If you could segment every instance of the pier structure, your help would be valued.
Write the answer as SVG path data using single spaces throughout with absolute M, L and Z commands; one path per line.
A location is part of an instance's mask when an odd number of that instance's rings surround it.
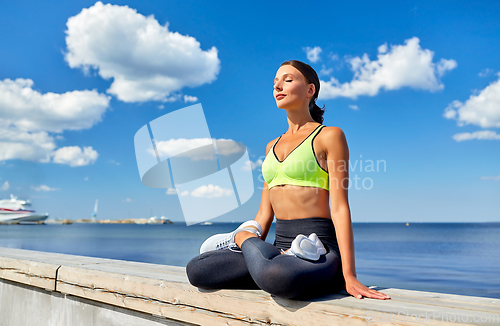
M 73 326 L 174 325 L 310 325 L 318 326 L 351 325 L 500 325 L 500 299 L 466 296 L 388 288 L 376 288 L 390 295 L 391 300 L 357 299 L 344 293 L 333 294 L 309 301 L 298 301 L 279 298 L 260 290 L 227 290 L 205 291 L 192 286 L 188 281 L 184 267 L 162 265 L 6 248 L 0 248 L 0 325 L 33 326 L 69 325 Z

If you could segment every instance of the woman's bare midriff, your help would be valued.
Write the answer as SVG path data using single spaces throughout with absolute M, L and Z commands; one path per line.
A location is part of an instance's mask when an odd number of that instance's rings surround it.
M 279 185 L 271 188 L 269 194 L 271 203 L 276 219 L 288 220 L 315 217 L 331 218 L 329 206 L 329 192 L 324 189 L 316 187 L 297 186 L 291 185 Z

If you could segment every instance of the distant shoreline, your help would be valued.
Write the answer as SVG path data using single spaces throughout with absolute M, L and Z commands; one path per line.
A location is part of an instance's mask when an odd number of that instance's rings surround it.
M 75 220 L 67 219 L 48 219 L 44 221 L 30 222 L 19 222 L 15 221 L 7 222 L 0 222 L 0 225 L 16 225 L 23 224 L 27 225 L 56 224 L 130 224 L 165 224 L 184 223 L 184 221 L 172 221 L 168 219 L 158 220 L 159 219 L 153 220 L 145 218 L 138 219 L 125 219 L 115 220 L 109 219 L 103 220 L 79 219 Z M 378 221 L 370 222 L 365 221 L 363 222 L 351 222 L 355 225 L 378 224 L 387 224 L 400 225 L 402 224 L 411 227 L 412 225 L 437 224 L 500 224 L 500 221 L 490 221 L 468 222 L 457 221 L 453 222 L 436 221 L 434 222 L 382 222 Z M 226 224 L 226 223 L 239 224 L 244 221 L 215 221 L 211 222 L 199 223 L 199 225 Z M 275 219 L 272 224 L 276 223 Z
M 175 223 L 168 219 L 150 219 L 142 218 L 140 219 L 127 219 L 113 220 L 109 219 L 103 220 L 79 219 L 75 220 L 65 219 L 48 219 L 44 221 L 30 222 L 19 222 L 15 221 L 7 222 L 1 222 L 0 224 L 5 225 L 31 224 L 61 224 L 65 225 L 74 224 L 171 224 Z

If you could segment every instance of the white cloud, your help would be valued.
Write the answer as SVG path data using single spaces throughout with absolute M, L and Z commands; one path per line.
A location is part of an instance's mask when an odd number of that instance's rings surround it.
M 227 189 L 211 184 L 207 184 L 209 185 L 204 185 L 197 188 L 190 192 L 187 190 L 182 191 L 184 192 L 179 193 L 179 196 L 188 196 L 190 195 L 194 197 L 209 198 L 213 198 L 225 196 L 230 196 L 234 193 L 232 189 Z M 177 194 L 177 191 L 173 188 L 168 188 L 166 193 L 169 195 Z
M 89 8 L 85 8 L 78 15 L 68 18 L 66 35 L 67 52 L 65 57 L 70 67 L 83 69 L 88 72 L 91 68 L 96 69 L 103 79 L 114 79 L 107 92 L 126 102 L 140 102 L 152 100 L 165 101 L 178 98 L 171 94 L 185 87 L 194 87 L 213 82 L 220 70 L 220 61 L 218 57 L 218 51 L 214 46 L 206 51 L 202 50 L 198 41 L 193 37 L 170 31 L 167 24 L 162 25 L 151 15 L 146 17 L 140 14 L 134 9 L 124 6 L 105 4 L 99 1 Z
M 338 97 L 356 98 L 363 95 L 376 96 L 381 89 L 390 90 L 395 90 L 405 87 L 435 91 L 441 90 L 445 86 L 438 80 L 446 71 L 454 69 L 457 65 L 455 60 L 442 59 L 437 63 L 432 62 L 434 54 L 431 50 L 421 48 L 417 36 L 406 40 L 404 45 L 391 45 L 389 50 L 387 44 L 382 44 L 378 49 L 377 60 L 371 61 L 366 53 L 361 57 L 354 57 L 347 60 L 354 74 L 353 80 L 342 84 L 335 78 L 331 76 L 330 81 L 321 81 L 319 99 L 332 99 Z
M 184 95 L 184 102 L 194 102 L 198 101 L 198 98 L 194 96 Z
M 91 147 L 84 147 L 83 150 L 77 146 L 69 146 L 65 147 L 62 147 L 53 152 L 53 162 L 60 164 L 65 164 L 69 165 L 73 167 L 78 166 L 82 166 L 92 164 L 96 161 L 98 157 L 98 153 Z
M 242 147 L 238 145 L 238 143 L 230 139 L 229 139 L 219 138 L 221 139 L 217 139 L 217 154 L 220 155 L 226 156 L 241 152 L 241 153 L 245 151 L 245 148 Z
M 263 162 L 263 160 L 262 159 L 258 159 L 258 160 L 254 162 L 250 161 L 251 163 L 251 167 L 253 171 L 255 169 L 262 166 Z
M 121 163 L 114 160 L 109 160 L 109 163 L 119 166 L 120 164 Z
M 0 127 L 0 160 L 7 160 L 18 159 L 43 163 L 56 162 L 51 160 L 60 149 L 64 149 L 65 147 L 55 150 L 56 146 L 54 139 L 45 132 L 38 132 L 34 133 L 19 131 L 15 127 L 5 128 Z M 61 160 L 55 163 L 65 164 Z M 76 146 L 72 147 L 77 148 L 81 151 L 80 147 Z
M 33 89 L 34 82 L 30 79 L 20 79 L 13 80 L 7 79 L 0 81 L 0 122 L 5 125 L 15 125 L 19 130 L 33 132 L 42 131 L 60 133 L 64 130 L 78 130 L 90 128 L 95 124 L 100 121 L 109 104 L 109 97 L 99 93 L 95 90 L 73 91 L 60 94 L 50 92 L 43 94 Z
M 478 131 L 471 133 L 468 132 L 455 134 L 452 138 L 458 142 L 459 142 L 467 140 L 477 139 L 484 140 L 500 140 L 500 135 L 493 131 L 488 130 L 484 130 L 482 131 Z
M 20 130 L 14 125 L 8 126 L 0 120 L 0 160 L 18 159 L 31 161 L 48 162 L 50 161 L 50 155 L 56 147 L 54 138 L 44 131 L 36 132 L 29 132 Z
M 436 68 L 437 73 L 438 77 L 442 77 L 448 70 L 450 71 L 457 67 L 457 63 L 455 60 L 451 59 L 450 60 L 441 58 L 439 62 L 437 63 Z M 439 84 L 440 89 L 444 88 L 444 84 Z
M 34 186 L 32 184 L 31 189 L 37 191 L 42 191 L 46 192 L 51 191 L 56 191 L 61 189 L 56 188 L 52 188 L 46 185 Z
M 487 176 L 481 177 L 481 179 L 486 180 L 500 181 L 500 175 L 498 176 Z
M 9 189 L 10 187 L 10 185 L 8 181 L 5 181 L 2 186 L 1 189 L 4 191 Z
M 176 189 L 174 188 L 167 188 L 166 194 L 169 195 L 176 195 L 177 193 Z
M 306 52 L 308 60 L 313 63 L 319 62 L 320 58 L 319 56 L 322 51 L 323 50 L 319 47 L 317 46 L 313 48 L 309 47 L 305 47 L 304 50 Z
M 89 128 L 100 121 L 109 104 L 110 98 L 94 90 L 72 91 L 60 94 L 48 92 L 42 93 L 33 89 L 34 82 L 30 79 L 18 79 L 14 80 L 7 79 L 0 81 L 0 160 L 17 159 L 50 163 L 52 154 L 57 147 L 56 141 L 64 138 L 59 135 L 54 135 L 50 133 L 61 133 L 65 130 L 80 130 Z
M 486 68 L 482 70 L 478 73 L 479 78 L 480 77 L 486 77 L 490 75 L 492 72 L 493 74 L 493 69 L 487 68 Z
M 359 107 L 356 105 L 349 105 L 348 107 L 353 110 L 359 110 Z
M 129 198 L 127 198 L 121 201 L 125 202 L 129 203 L 134 201 L 133 200 Z
M 214 152 L 211 148 L 202 146 L 212 145 L 215 140 L 216 141 L 217 151 L 217 155 L 227 156 L 235 153 L 244 152 L 245 149 L 238 145 L 237 142 L 227 139 L 222 138 L 217 140 L 208 138 L 194 138 L 192 139 L 180 138 L 178 139 L 172 139 L 165 141 L 160 141 L 156 142 L 156 147 L 160 158 L 171 157 L 176 155 L 180 156 L 189 157 L 194 160 L 211 160 L 215 159 Z M 149 152 L 152 156 L 156 156 L 154 150 L 150 150 Z
M 331 54 L 330 57 L 331 60 L 335 61 L 339 60 L 339 58 L 338 54 Z
M 262 166 L 263 161 L 262 159 L 258 159 L 258 160 L 254 162 L 250 160 L 246 161 L 244 165 L 243 166 L 243 170 L 245 171 L 249 171 L 253 170 Z
M 322 75 L 329 75 L 333 72 L 333 68 L 331 68 L 327 69 L 325 65 L 322 65 L 322 68 L 319 73 L 320 77 Z
M 195 197 L 212 198 L 225 196 L 229 196 L 233 193 L 233 189 L 228 189 L 222 188 L 216 185 L 208 184 L 210 185 L 204 185 L 197 188 L 191 192 L 191 196 Z
M 85 176 L 84 181 L 88 181 L 89 179 L 90 178 L 86 177 Z
M 188 153 L 188 151 L 208 145 L 212 144 L 212 140 L 209 138 L 195 138 L 191 139 L 181 138 L 176 139 L 172 139 L 164 141 L 156 141 L 156 148 L 160 157 L 172 157 L 172 156 L 185 154 L 186 155 L 191 154 L 195 154 L 199 155 L 203 154 L 201 149 L 195 153 Z M 206 156 L 213 159 L 213 155 L 207 152 Z M 154 150 L 150 150 L 149 153 L 154 156 L 155 156 Z
M 476 95 L 471 95 L 465 103 L 456 100 L 449 104 L 445 110 L 443 116 L 448 119 L 456 119 L 459 126 L 470 124 L 479 126 L 483 128 L 489 128 L 493 127 L 500 128 L 500 78 L 493 82 Z

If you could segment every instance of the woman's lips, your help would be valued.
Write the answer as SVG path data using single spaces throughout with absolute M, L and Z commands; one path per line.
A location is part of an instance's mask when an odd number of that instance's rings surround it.
M 284 98 L 286 95 L 282 94 L 278 94 L 276 97 L 277 100 Z

